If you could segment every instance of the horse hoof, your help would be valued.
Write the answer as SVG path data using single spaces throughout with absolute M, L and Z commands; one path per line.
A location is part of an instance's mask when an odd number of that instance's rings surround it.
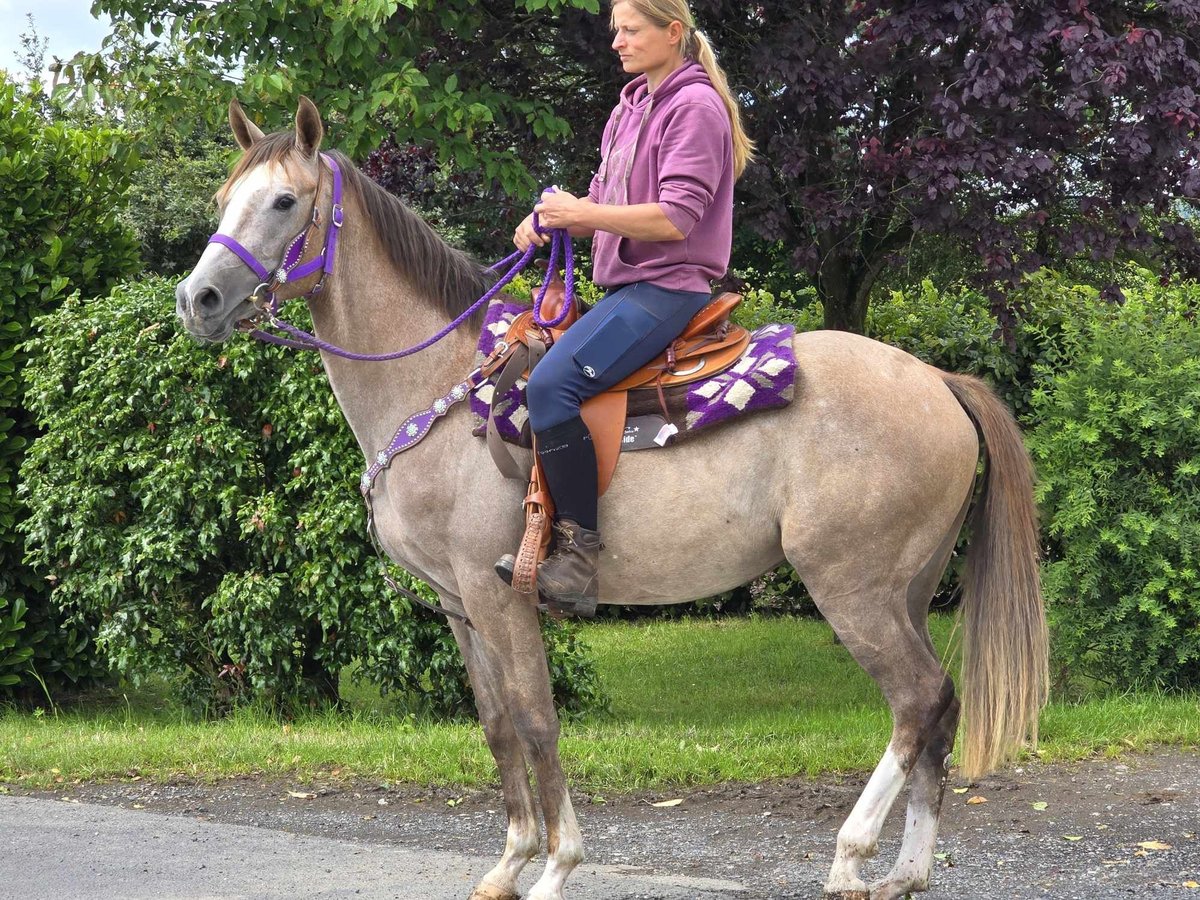
M 906 896 L 927 890 L 927 882 L 922 883 L 914 879 L 908 879 L 897 881 L 885 880 L 872 884 L 870 890 L 870 900 L 901 900 Z
M 872 900 L 872 895 L 869 891 L 863 890 L 851 890 L 847 891 L 838 891 L 832 892 L 826 891 L 823 895 L 827 898 L 833 898 L 833 900 Z
M 474 889 L 468 900 L 521 900 L 521 895 L 489 885 L 481 884 Z

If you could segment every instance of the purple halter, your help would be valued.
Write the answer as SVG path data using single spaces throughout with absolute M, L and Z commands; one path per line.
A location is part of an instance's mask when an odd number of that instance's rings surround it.
M 328 164 L 333 174 L 331 225 L 327 232 L 325 245 L 320 254 L 302 265 L 298 265 L 308 246 L 309 236 L 320 226 L 320 214 L 318 206 L 320 183 L 314 198 L 310 225 L 297 235 L 286 247 L 280 263 L 273 274 L 246 248 L 233 237 L 219 232 L 212 234 L 208 242 L 222 245 L 234 252 L 262 281 L 252 296 L 252 301 L 261 298 L 260 292 L 265 289 L 267 302 L 275 304 L 274 291 L 282 284 L 304 278 L 320 270 L 322 274 L 320 282 L 304 296 L 311 296 L 320 292 L 325 280 L 333 271 L 338 236 L 344 220 L 342 201 L 342 177 L 338 163 L 330 156 L 321 153 L 319 157 Z

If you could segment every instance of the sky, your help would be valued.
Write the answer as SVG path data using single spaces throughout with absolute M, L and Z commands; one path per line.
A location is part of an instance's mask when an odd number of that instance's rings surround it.
M 0 0 L 0 67 L 21 76 L 25 73 L 15 54 L 20 50 L 19 36 L 28 30 L 27 12 L 33 14 L 36 33 L 50 41 L 45 58 L 48 65 L 55 55 L 64 61 L 80 50 L 96 51 L 108 30 L 109 22 L 106 16 L 102 22 L 93 17 L 90 11 L 91 0 Z

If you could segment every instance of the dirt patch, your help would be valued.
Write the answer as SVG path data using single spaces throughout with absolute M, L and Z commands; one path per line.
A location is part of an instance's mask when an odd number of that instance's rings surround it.
M 1200 898 L 1200 844 L 1200 754 L 1166 751 L 1153 754 L 1067 765 L 1023 765 L 969 786 L 955 781 L 947 795 L 930 898 Z M 664 873 L 727 878 L 747 886 L 744 898 L 817 898 L 832 858 L 836 833 L 864 785 L 863 777 L 784 780 L 634 795 L 598 796 L 576 793 L 576 807 L 591 862 L 644 867 Z M 216 783 L 130 781 L 68 785 L 50 793 L 10 786 L 13 793 L 37 796 L 51 793 L 75 800 L 365 842 L 498 856 L 504 841 L 504 809 L 498 789 L 462 790 L 334 779 L 305 784 L 242 776 Z M 897 854 L 904 819 L 901 801 L 886 825 L 879 857 L 866 872 L 868 879 L 884 875 Z M 653 803 L 679 799 L 680 804 L 657 808 Z

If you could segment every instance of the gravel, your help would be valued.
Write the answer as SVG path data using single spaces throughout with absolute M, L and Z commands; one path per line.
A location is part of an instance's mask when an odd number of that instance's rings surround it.
M 954 780 L 947 792 L 930 900 L 953 898 L 1199 898 L 1200 846 L 1200 755 L 1186 751 L 1161 752 L 1059 765 L 1025 764 L 967 786 Z M 696 889 L 696 898 L 817 898 L 832 859 L 836 832 L 861 790 L 864 778 L 804 778 L 620 796 L 574 795 L 590 864 L 690 878 L 719 879 L 742 886 L 743 890 Z M 487 859 L 497 858 L 504 842 L 503 804 L 496 788 L 466 790 L 329 779 L 305 784 L 245 776 L 214 783 L 129 781 L 64 785 L 51 793 L 12 787 L 12 793 L 142 809 L 156 813 L 381 845 L 450 852 Z M 903 821 L 902 797 L 885 827 L 879 857 L 865 869 L 867 881 L 885 874 L 897 854 Z M 666 808 L 652 805 L 673 798 L 683 802 Z

